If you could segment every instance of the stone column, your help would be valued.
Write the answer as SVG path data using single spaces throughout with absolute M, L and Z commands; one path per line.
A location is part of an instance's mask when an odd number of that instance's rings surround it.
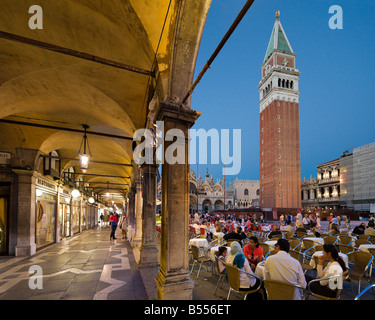
M 140 249 L 142 241 L 142 208 L 143 204 L 142 193 L 142 188 L 140 176 L 139 176 L 135 179 L 136 187 L 135 216 L 135 234 L 131 244 L 132 244 L 133 249 L 134 248 Z M 139 171 L 137 174 L 140 175 Z
M 36 177 L 34 171 L 13 169 L 17 176 L 18 195 L 17 196 L 18 207 L 17 214 L 17 244 L 15 248 L 15 256 L 30 256 L 36 253 L 35 233 L 36 223 Z
M 135 217 L 135 195 L 136 191 L 135 187 L 132 187 L 129 192 L 129 201 L 128 220 L 128 237 L 129 241 L 131 241 L 133 237 L 133 233 Z
M 156 228 L 156 211 L 157 173 L 158 166 L 154 164 L 143 164 L 141 170 L 143 190 L 143 220 L 142 241 L 140 251 L 140 260 L 139 267 L 153 267 L 158 265 L 158 250 L 156 246 L 156 240 L 155 236 Z
M 174 147 L 179 147 L 178 152 L 181 151 L 180 147 L 184 147 L 182 158 L 184 163 L 169 164 L 166 158 L 162 166 L 162 188 L 161 192 L 162 210 L 161 243 L 160 266 L 159 272 L 155 280 L 157 284 L 157 298 L 165 300 L 191 300 L 193 291 L 194 283 L 190 276 L 188 268 L 188 239 L 189 199 L 189 169 L 188 130 L 195 122 L 199 115 L 196 111 L 178 106 L 173 104 L 161 103 L 157 119 L 164 121 L 164 128 L 163 132 L 167 134 L 170 129 L 180 130 L 184 136 L 183 145 L 179 145 L 178 138 L 176 142 L 166 140 L 165 138 L 163 155 L 170 154 Z M 168 150 L 170 146 L 172 150 Z

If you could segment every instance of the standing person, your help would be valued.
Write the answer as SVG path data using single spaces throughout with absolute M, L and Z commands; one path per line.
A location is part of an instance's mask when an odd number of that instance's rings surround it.
M 107 213 L 105 211 L 103 218 L 103 224 L 106 228 L 108 227 L 109 217 Z
M 100 224 L 101 228 L 103 225 L 103 219 L 104 217 L 103 212 L 100 216 Z
M 306 230 L 309 230 L 310 228 L 310 221 L 308 217 L 308 214 L 305 214 L 305 216 L 302 221 L 303 225 Z
M 109 218 L 111 226 L 111 228 L 110 241 L 113 237 L 114 240 L 118 238 L 115 237 L 115 232 L 117 228 L 117 216 L 116 214 L 112 214 Z
M 120 227 L 122 231 L 122 239 L 127 240 L 127 229 L 128 225 L 127 221 L 127 217 L 125 213 L 122 214 L 124 215 L 122 215 L 118 224 L 119 228 Z

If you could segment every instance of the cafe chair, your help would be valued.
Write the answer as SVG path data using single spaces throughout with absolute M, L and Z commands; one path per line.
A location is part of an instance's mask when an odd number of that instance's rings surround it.
M 219 259 L 215 254 L 215 260 L 216 270 L 219 277 L 218 280 L 215 290 L 214 295 L 216 295 L 217 290 L 219 286 L 219 284 L 221 284 L 220 288 L 222 288 L 223 283 L 226 277 L 226 273 L 222 274 L 221 272 L 220 274 L 219 267 Z
M 341 235 L 340 234 L 339 239 L 340 244 L 347 245 L 351 244 L 354 241 L 352 237 Z
M 270 250 L 270 248 L 268 244 L 263 243 L 259 243 L 259 246 L 262 247 L 263 251 L 263 258 L 265 258 L 268 254 Z
M 324 244 L 330 244 L 334 245 L 338 242 L 339 238 L 336 236 L 328 236 L 324 237 Z
M 375 236 L 370 235 L 368 241 L 369 241 L 373 244 L 375 244 Z
M 362 296 L 366 293 L 371 289 L 373 289 L 372 291 L 374 290 L 375 286 L 375 284 L 372 284 L 367 287 L 361 292 L 356 296 L 354 300 L 360 300 Z M 373 300 L 373 298 L 372 298 L 368 300 Z
M 367 240 L 363 239 L 358 239 L 354 241 L 354 246 L 357 248 L 359 248 L 360 245 L 365 244 L 371 244 L 371 242 Z
M 277 253 L 276 250 L 270 250 L 267 254 L 265 258 L 266 259 L 270 256 L 271 256 Z
M 351 246 L 352 245 L 339 244 L 339 249 L 341 253 L 346 254 L 347 254 L 357 249 Z
M 197 274 L 197 278 L 199 278 L 199 276 L 201 269 L 203 263 L 211 263 L 211 259 L 210 259 L 208 251 L 205 250 L 194 245 L 191 245 L 191 248 L 194 261 L 190 273 L 192 273 L 194 269 L 196 263 L 200 263 L 199 269 Z M 204 252 L 203 253 L 203 255 L 200 255 L 200 251 Z
M 289 240 L 290 248 L 294 250 L 300 251 L 301 249 L 302 242 L 298 239 L 291 239 L 293 240 Z
M 341 274 L 335 275 L 319 278 L 312 280 L 308 283 L 307 290 L 307 300 L 310 295 L 316 298 L 324 300 L 336 300 L 340 299 L 340 295 L 342 290 L 342 288 L 337 288 L 335 297 L 329 297 L 316 293 L 311 289 L 311 285 L 314 283 L 319 282 L 323 280 L 335 281 L 337 285 L 338 281 L 338 279 L 341 275 L 343 277 L 342 281 L 342 283 L 346 276 L 345 272 L 342 275 Z
M 227 300 L 231 299 L 230 298 L 231 292 L 233 291 L 243 296 L 245 301 L 246 299 L 248 294 L 254 293 L 258 291 L 261 287 L 262 281 L 260 278 L 253 274 L 251 274 L 243 270 L 241 270 L 236 267 L 226 264 L 226 269 L 229 283 L 230 287 L 228 293 Z M 259 284 L 258 286 L 254 288 L 250 288 L 247 290 L 240 290 L 240 272 L 245 272 L 248 276 L 253 277 L 259 280 Z
M 358 282 L 358 295 L 360 292 L 361 286 L 361 282 L 362 278 L 366 276 L 366 272 L 368 271 L 371 266 L 373 260 L 373 256 L 370 253 L 357 250 L 359 251 L 353 251 L 347 254 L 349 263 L 349 267 L 354 267 L 354 269 L 350 268 L 349 280 L 351 284 L 353 294 L 354 296 L 354 293 L 353 284 L 351 280 L 357 280 Z M 371 282 L 371 278 L 369 278 L 370 283 Z
M 296 235 L 299 240 L 302 240 L 303 238 L 308 236 L 306 232 L 301 231 L 298 231 L 297 230 Z
M 285 239 L 289 240 L 293 238 L 294 232 L 285 232 L 284 235 Z
M 311 253 L 310 249 L 313 249 L 315 245 L 315 242 L 313 240 L 303 239 L 302 240 L 304 247 L 304 251 L 305 255 L 309 250 Z
M 305 288 L 301 287 L 297 285 L 286 282 L 274 280 L 266 279 L 264 282 L 267 296 L 267 300 L 294 300 L 295 292 L 295 290 L 299 290 L 303 292 L 302 296 L 304 299 L 305 293 Z
M 357 237 L 357 239 L 369 240 L 369 235 L 361 234 L 360 233 Z
M 310 264 L 311 257 L 310 257 L 299 251 L 298 251 L 291 249 L 290 248 L 289 253 L 293 258 L 294 258 L 299 261 L 301 265 L 304 272 L 305 274 L 307 271 L 314 270 L 315 267 Z
M 240 243 L 240 240 L 236 239 L 230 239 L 226 240 L 226 246 L 230 247 L 233 242 L 235 242 L 235 241 Z

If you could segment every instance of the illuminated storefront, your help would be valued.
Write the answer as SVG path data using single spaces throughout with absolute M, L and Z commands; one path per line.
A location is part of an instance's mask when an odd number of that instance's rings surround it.
M 69 190 L 63 189 L 62 189 L 60 193 L 59 200 L 59 229 L 60 239 L 68 237 L 72 236 L 71 235 L 71 211 L 70 194 Z

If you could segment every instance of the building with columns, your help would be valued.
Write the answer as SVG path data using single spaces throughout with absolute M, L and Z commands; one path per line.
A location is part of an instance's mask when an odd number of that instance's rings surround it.
M 270 208 L 301 208 L 301 202 L 300 195 L 301 189 L 300 166 L 299 112 L 299 71 L 296 67 L 296 57 L 280 21 L 278 11 L 261 69 L 262 79 L 258 85 L 260 96 L 259 106 L 260 110 L 260 206 Z
M 155 239 L 156 165 L 135 163 L 133 136 L 138 129 L 151 129 L 157 121 L 163 121 L 165 131 L 179 128 L 185 137 L 201 113 L 191 108 L 191 98 L 186 96 L 192 85 L 198 51 L 211 0 L 191 1 L 162 0 L 154 1 L 134 0 L 88 1 L 42 1 L 43 21 L 48 27 L 37 31 L 29 27 L 29 8 L 35 4 L 32 0 L 21 1 L 5 0 L 1 2 L 5 9 L 0 14 L 0 153 L 0 227 L 1 255 L 32 256 L 45 245 L 49 245 L 94 226 L 99 212 L 113 202 L 124 207 L 128 217 L 131 241 L 139 268 L 156 267 L 158 273 L 153 282 L 157 284 L 157 298 L 162 300 L 175 299 L 191 300 L 194 284 L 189 272 L 188 236 L 189 190 L 188 139 L 182 144 L 184 164 L 161 164 L 162 178 L 161 192 L 162 210 L 161 250 L 157 252 Z M 92 225 L 90 209 L 98 211 Z M 166 141 L 164 151 L 174 142 Z M 114 195 L 108 199 L 107 193 Z
M 345 151 L 341 157 L 317 166 L 317 177 L 303 180 L 301 184 L 301 198 L 303 207 L 307 209 L 314 209 L 318 208 L 331 209 L 352 209 L 357 212 L 362 212 L 375 213 L 375 142 Z

